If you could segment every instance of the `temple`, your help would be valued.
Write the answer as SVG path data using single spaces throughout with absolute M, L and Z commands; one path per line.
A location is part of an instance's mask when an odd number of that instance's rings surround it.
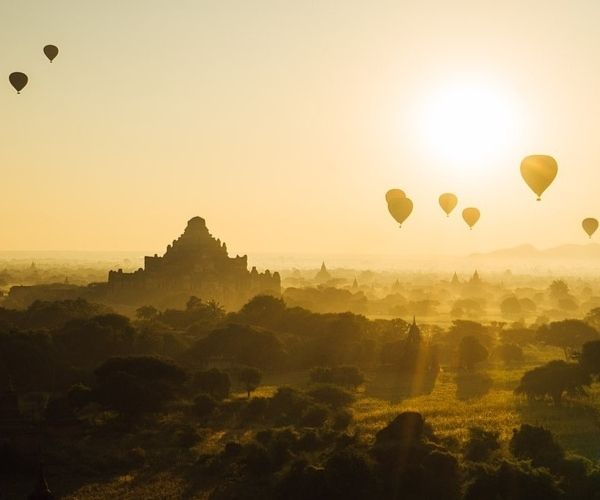
M 146 298 L 141 302 L 148 303 L 148 298 L 158 297 L 165 298 L 176 295 L 188 298 L 193 295 L 207 301 L 214 300 L 229 308 L 237 308 L 254 296 L 260 294 L 280 294 L 280 277 L 278 272 L 271 274 L 269 270 L 259 274 L 255 267 L 248 271 L 247 256 L 229 257 L 226 245 L 211 235 L 203 218 L 195 217 L 189 220 L 183 234 L 168 246 L 164 255 L 145 256 L 144 267 L 132 273 L 126 273 L 121 270 L 109 271 L 107 287 L 108 294 L 114 298 L 127 302 L 136 298 Z
M 183 307 L 192 295 L 204 301 L 214 300 L 228 310 L 237 310 L 256 295 L 267 294 L 279 296 L 281 292 L 281 282 L 279 273 L 267 270 L 260 274 L 255 267 L 248 271 L 247 256 L 229 257 L 226 245 L 211 235 L 203 218 L 195 217 L 189 220 L 183 234 L 168 246 L 164 255 L 145 256 L 144 267 L 134 272 L 125 272 L 121 269 L 108 272 L 108 282 L 95 283 L 82 287 L 63 284 L 27 286 L 16 286 L 11 288 L 9 298 L 16 307 L 26 307 L 35 300 L 58 300 L 82 298 L 116 307 L 121 312 L 143 305 L 152 305 L 158 308 Z

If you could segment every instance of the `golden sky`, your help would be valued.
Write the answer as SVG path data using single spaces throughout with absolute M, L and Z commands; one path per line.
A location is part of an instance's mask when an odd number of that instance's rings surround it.
M 0 66 L 5 77 L 0 89 L 0 250 L 163 250 L 194 214 L 206 217 L 209 229 L 235 252 L 386 254 L 467 253 L 528 242 L 540 247 L 588 241 L 579 224 L 583 217 L 600 217 L 600 129 L 597 124 L 600 113 L 600 1 L 354 1 L 105 0 L 101 2 L 20 0 L 0 2 Z M 558 177 L 539 204 L 519 176 L 521 157 L 539 153 L 554 155 L 559 165 Z M 414 212 L 400 230 L 388 214 L 383 194 L 391 187 L 401 187 L 414 202 Z M 436 202 L 444 190 L 458 194 L 459 208 L 447 220 Z M 459 216 L 465 206 L 479 206 L 483 216 L 471 232 Z M 8 84 L 9 72 L 25 71 L 31 80 L 20 96 Z M 51 42 L 62 50 L 52 65 L 44 58 L 41 48 Z M 463 99 L 470 107 L 462 113 Z

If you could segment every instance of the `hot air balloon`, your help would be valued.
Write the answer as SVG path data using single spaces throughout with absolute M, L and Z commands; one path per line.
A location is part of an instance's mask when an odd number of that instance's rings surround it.
M 480 211 L 476 208 L 472 207 L 468 207 L 463 210 L 462 214 L 463 218 L 471 230 L 475 224 L 476 224 L 480 217 Z
M 457 198 L 454 194 L 450 193 L 443 193 L 439 198 L 439 203 L 441 207 L 448 216 L 453 210 L 456 206 L 458 202 Z
M 538 197 L 537 200 L 540 201 L 542 193 L 547 189 L 556 177 L 558 169 L 557 162 L 553 157 L 545 155 L 533 155 L 527 157 L 522 160 L 520 168 L 521 174 L 527 184 Z
M 405 192 L 399 189 L 390 189 L 386 194 L 386 200 L 388 204 L 395 200 L 403 198 L 406 198 Z
M 44 53 L 51 63 L 55 59 L 59 52 L 59 49 L 54 45 L 46 45 L 43 49 Z
M 28 82 L 28 78 L 26 74 L 19 72 L 14 72 L 9 75 L 9 81 L 14 88 L 17 92 L 19 94 L 22 89 L 26 86 Z
M 402 223 L 406 220 L 411 213 L 413 209 L 413 204 L 411 200 L 405 197 L 394 200 L 388 204 L 388 209 L 393 218 L 399 223 L 401 228 Z
M 594 233 L 597 229 L 599 225 L 599 223 L 597 219 L 593 218 L 585 218 L 582 222 L 582 226 L 584 230 L 588 235 L 591 238 Z

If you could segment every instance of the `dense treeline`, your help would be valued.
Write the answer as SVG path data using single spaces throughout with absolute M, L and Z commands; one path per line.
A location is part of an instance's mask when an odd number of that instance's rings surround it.
M 600 337 L 596 329 L 600 311 L 592 310 L 584 320 L 572 319 L 533 325 L 492 323 L 486 325 L 468 320 L 454 320 L 447 329 L 399 320 L 371 320 L 353 313 L 320 314 L 287 305 L 281 299 L 259 295 L 235 313 L 226 314 L 216 303 L 206 303 L 192 296 L 185 309 L 159 311 L 149 306 L 140 308 L 134 321 L 86 301 L 36 302 L 24 311 L 0 309 L 0 380 L 21 395 L 44 393 L 46 402 L 34 421 L 43 420 L 47 434 L 68 425 L 105 444 L 125 436 L 161 434 L 161 444 L 151 462 L 140 446 L 126 456 L 115 450 L 109 469 L 122 472 L 141 463 L 163 463 L 166 441 L 188 464 L 195 488 L 210 490 L 213 498 L 595 498 L 600 479 L 596 463 L 566 454 L 547 429 L 523 425 L 507 443 L 490 429 L 472 428 L 467 443 L 438 436 L 418 412 L 403 413 L 371 437 L 362 435 L 354 420 L 353 406 L 381 378 L 389 377 L 407 386 L 406 397 L 432 392 L 440 369 L 454 373 L 458 401 L 483 396 L 493 383 L 487 369 L 500 364 L 511 370 L 524 365 L 530 348 L 554 349 L 556 359 L 525 371 L 514 392 L 551 409 L 585 396 L 600 373 Z M 0 473 L 34 466 L 8 442 L 0 442 Z M 197 456 L 194 449 L 213 435 L 233 432 L 244 437 Z M 69 454 L 75 449 L 89 470 L 105 470 L 95 455 L 79 449 L 75 441 L 67 446 Z M 301 382 L 272 384 L 268 392 L 258 391 L 265 380 L 283 380 L 300 373 Z M 51 449 L 45 454 L 60 461 Z

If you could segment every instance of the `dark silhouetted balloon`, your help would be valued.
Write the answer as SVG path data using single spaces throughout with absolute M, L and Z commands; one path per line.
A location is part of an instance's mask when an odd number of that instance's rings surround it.
M 480 217 L 480 211 L 476 208 L 472 207 L 468 207 L 463 210 L 462 214 L 463 218 L 471 230 L 475 224 L 476 224 Z
M 28 78 L 26 74 L 19 72 L 14 72 L 9 75 L 9 81 L 18 93 L 26 86 L 28 82 Z
M 399 223 L 401 228 L 402 223 L 406 220 L 411 213 L 413 209 L 413 204 L 411 200 L 405 197 L 406 198 L 400 198 L 393 200 L 388 205 L 388 209 L 393 218 Z
M 54 45 L 46 45 L 43 49 L 44 54 L 45 54 L 50 61 L 52 64 L 52 62 L 57 56 L 59 52 L 59 48 Z
M 450 193 L 445 193 L 439 196 L 439 203 L 441 207 L 448 216 L 453 210 L 456 206 L 458 202 L 457 198 L 454 194 Z
M 388 204 L 395 200 L 403 198 L 406 198 L 405 192 L 399 189 L 390 189 L 386 194 L 386 200 Z
M 521 174 L 527 184 L 538 197 L 537 200 L 540 201 L 542 193 L 548 188 L 555 178 L 557 174 L 558 168 L 557 162 L 553 157 L 545 155 L 532 155 L 523 159 L 520 166 Z
M 591 238 L 594 233 L 598 228 L 599 224 L 598 220 L 594 218 L 585 218 L 582 222 L 582 226 L 584 230 L 588 235 Z

